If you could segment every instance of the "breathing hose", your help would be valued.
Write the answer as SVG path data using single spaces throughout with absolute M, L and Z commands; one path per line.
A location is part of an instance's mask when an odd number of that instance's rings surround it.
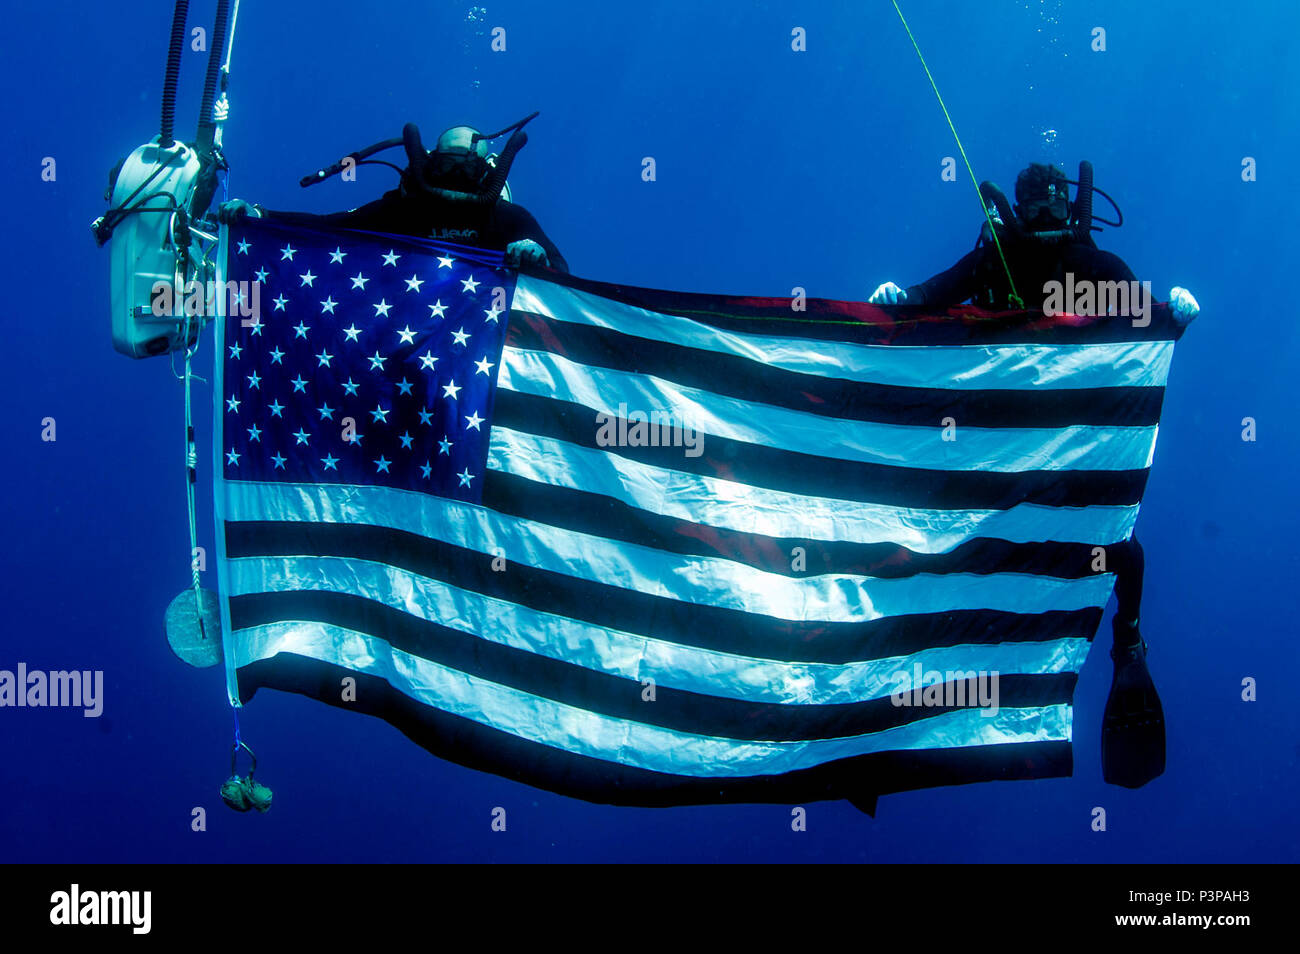
M 184 41 L 189 4 L 189 0 L 176 0 L 166 63 L 161 112 L 160 145 L 165 148 L 169 147 L 175 142 L 174 135 L 175 102 L 181 55 Z
M 1094 186 L 1093 181 L 1094 175 L 1092 163 L 1083 159 L 1079 164 L 1079 178 L 1077 186 L 1075 209 L 1075 228 L 1079 239 L 1091 243 L 1091 231 L 1093 215 L 1092 211 Z
M 225 51 L 225 42 L 227 27 L 229 20 L 229 0 L 218 0 L 200 108 L 196 141 L 200 151 L 212 148 L 216 129 L 212 111 L 215 98 L 218 78 L 222 66 L 221 61 Z
M 527 144 L 527 134 L 521 129 L 517 129 L 512 135 L 499 157 L 493 170 L 486 181 L 484 190 L 481 200 L 484 204 L 490 205 L 495 204 L 501 193 L 516 155 Z

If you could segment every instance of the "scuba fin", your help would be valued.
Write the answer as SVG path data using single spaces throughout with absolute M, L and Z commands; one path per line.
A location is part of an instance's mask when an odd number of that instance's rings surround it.
M 1164 716 L 1160 700 L 1146 663 L 1146 644 L 1134 625 L 1130 626 L 1116 619 L 1115 624 L 1115 644 L 1111 651 L 1114 667 L 1113 678 L 1103 717 L 1101 749 L 1104 782 L 1130 788 L 1139 788 L 1163 773 L 1166 761 Z
M 877 809 L 878 796 L 870 792 L 851 796 L 846 799 L 852 806 L 870 817 L 875 818 Z

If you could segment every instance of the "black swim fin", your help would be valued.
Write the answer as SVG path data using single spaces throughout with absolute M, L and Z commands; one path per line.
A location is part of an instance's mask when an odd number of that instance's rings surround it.
M 1110 653 L 1114 662 L 1114 674 L 1103 717 L 1101 752 L 1104 781 L 1129 788 L 1139 788 L 1163 773 L 1166 761 L 1164 716 L 1160 700 L 1146 664 L 1146 646 L 1135 626 L 1130 626 L 1117 620 L 1115 624 L 1115 644 Z
M 868 792 L 848 797 L 847 799 L 851 805 L 870 817 L 875 818 L 876 815 L 878 796 Z

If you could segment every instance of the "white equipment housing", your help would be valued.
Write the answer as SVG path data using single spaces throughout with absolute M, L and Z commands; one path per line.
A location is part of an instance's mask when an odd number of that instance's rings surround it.
M 124 162 L 114 185 L 110 205 L 114 209 L 129 201 L 129 213 L 117 225 L 110 240 L 111 252 L 110 276 L 113 347 L 119 352 L 135 359 L 167 354 L 190 344 L 183 340 L 186 318 L 173 316 L 173 308 L 160 315 L 154 315 L 155 284 L 162 281 L 173 289 L 166 301 L 179 297 L 189 276 L 181 273 L 183 265 L 172 237 L 176 210 L 187 210 L 200 169 L 200 162 L 194 150 L 179 141 L 164 149 L 157 138 L 137 148 Z M 190 323 L 192 336 L 197 330 L 194 322 Z

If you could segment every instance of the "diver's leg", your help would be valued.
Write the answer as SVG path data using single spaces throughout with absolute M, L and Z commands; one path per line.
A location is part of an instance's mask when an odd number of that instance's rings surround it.
M 1114 664 L 1112 683 L 1103 718 L 1102 749 L 1103 774 L 1106 782 L 1132 788 L 1139 787 L 1162 773 L 1165 765 L 1165 732 L 1162 707 L 1146 664 L 1146 645 L 1138 629 L 1144 576 L 1144 553 L 1135 538 L 1110 549 L 1111 565 L 1116 575 L 1117 610 L 1113 619 L 1114 641 L 1111 653 Z
M 1116 644 L 1131 645 L 1139 641 L 1138 628 L 1143 590 L 1145 564 L 1143 549 L 1134 535 L 1128 540 L 1110 548 L 1111 565 L 1116 575 L 1115 593 L 1117 602 L 1117 608 L 1113 622 Z

